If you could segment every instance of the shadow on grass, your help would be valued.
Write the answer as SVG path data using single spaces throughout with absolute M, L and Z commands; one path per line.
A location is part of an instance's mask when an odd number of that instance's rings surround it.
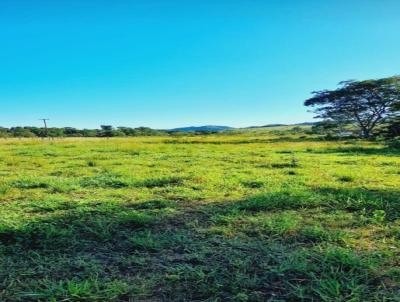
M 329 148 L 322 150 L 315 150 L 311 151 L 312 153 L 321 154 L 331 154 L 352 155 L 373 155 L 396 156 L 400 156 L 400 150 L 388 147 L 376 148 L 369 147 L 351 146 L 347 146 L 349 147 Z
M 324 187 L 317 190 L 318 193 L 327 197 L 328 204 L 330 204 L 330 208 L 340 209 L 352 212 L 357 212 L 361 215 L 377 215 L 378 211 L 380 211 L 383 220 L 388 222 L 400 219 L 400 191 L 387 189 L 385 190 L 372 190 L 361 188 L 338 188 Z
M 276 299 L 289 301 L 308 300 L 344 301 L 349 299 L 367 301 L 383 297 L 390 299 L 395 296 L 395 277 L 385 273 L 382 266 L 386 260 L 380 255 L 358 253 L 345 246 L 326 239 L 315 242 L 306 242 L 291 231 L 293 212 L 320 209 L 326 212 L 337 210 L 359 212 L 363 216 L 378 210 L 385 211 L 381 222 L 399 219 L 399 191 L 368 191 L 361 189 L 344 189 L 324 188 L 317 191 L 305 190 L 294 190 L 260 194 L 241 201 L 209 204 L 188 204 L 165 200 L 153 200 L 139 204 L 116 204 L 96 203 L 62 209 L 17 227 L 2 225 L 0 231 L 0 252 L 3 260 L 0 264 L 0 300 L 5 301 L 43 301 L 58 300 L 81 301 L 187 301 L 264 301 Z M 222 223 L 214 218 L 221 216 L 240 225 L 259 213 L 278 214 L 265 222 L 269 233 L 259 232 L 249 229 L 234 236 L 223 236 L 208 230 Z M 255 224 L 244 224 L 244 228 L 252 228 Z

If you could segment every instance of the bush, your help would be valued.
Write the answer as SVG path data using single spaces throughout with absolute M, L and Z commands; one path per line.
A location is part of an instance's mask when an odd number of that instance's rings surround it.
M 400 137 L 397 137 L 393 139 L 388 142 L 388 146 L 391 148 L 395 149 L 399 149 L 400 151 Z

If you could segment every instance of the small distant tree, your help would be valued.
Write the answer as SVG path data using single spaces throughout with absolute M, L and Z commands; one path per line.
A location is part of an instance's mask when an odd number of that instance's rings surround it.
M 68 137 L 77 137 L 82 136 L 82 135 L 78 129 L 71 127 L 64 127 L 63 130 L 64 135 Z
M 303 128 L 299 126 L 297 126 L 293 127 L 290 131 L 293 133 L 297 133 L 296 134 L 304 132 L 304 129 Z
M 99 130 L 93 129 L 84 129 L 79 132 L 79 133 L 81 136 L 88 137 L 94 137 L 99 136 L 98 133 Z
M 339 83 L 340 87 L 335 90 L 325 90 L 313 92 L 314 96 L 304 102 L 305 106 L 313 107 L 317 118 L 343 125 L 348 124 L 356 125 L 360 130 L 360 135 L 365 138 L 369 138 L 376 126 L 382 124 L 386 118 L 392 115 L 394 106 L 399 103 L 400 97 L 400 77 L 396 76 L 377 80 L 355 81 L 352 80 Z
M 119 130 L 113 130 L 112 132 L 112 136 L 115 137 L 123 137 L 127 135 L 122 131 L 118 129 Z
M 13 134 L 13 136 L 18 137 L 27 137 L 25 138 L 31 137 L 35 137 L 36 135 L 27 128 L 21 127 L 14 127 L 16 128 L 11 128 L 11 130 Z
M 63 137 L 64 135 L 64 129 L 62 128 L 49 128 L 47 134 L 50 137 Z
M 134 129 L 133 129 L 129 127 L 125 127 L 122 126 L 118 127 L 118 130 L 122 132 L 123 133 L 125 134 L 123 135 L 129 136 L 133 136 L 134 134 Z
M 113 127 L 110 125 L 101 125 L 101 129 L 100 136 L 105 137 L 112 137 L 113 135 Z
M 11 136 L 8 129 L 3 127 L 0 127 L 0 138 L 6 138 Z

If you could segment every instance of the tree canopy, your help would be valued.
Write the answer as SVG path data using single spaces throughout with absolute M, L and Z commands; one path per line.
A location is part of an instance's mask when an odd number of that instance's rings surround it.
M 377 125 L 383 123 L 385 119 L 395 114 L 400 101 L 400 75 L 386 78 L 374 80 L 357 81 L 351 80 L 340 82 L 339 87 L 335 90 L 331 90 L 313 91 L 314 96 L 306 100 L 304 104 L 315 108 L 316 118 L 320 118 L 327 121 L 332 121 L 339 124 L 355 124 L 360 130 L 360 136 L 368 138 Z
M 9 137 L 43 137 L 47 136 L 52 137 L 111 137 L 134 136 L 147 136 L 164 135 L 168 132 L 164 130 L 158 130 L 145 127 L 132 128 L 128 127 L 119 127 L 115 129 L 111 126 L 102 124 L 101 129 L 78 129 L 71 127 L 66 127 L 60 128 L 52 127 L 48 128 L 47 135 L 44 128 L 38 127 L 12 127 L 10 128 L 0 127 L 0 137 L 6 138 Z

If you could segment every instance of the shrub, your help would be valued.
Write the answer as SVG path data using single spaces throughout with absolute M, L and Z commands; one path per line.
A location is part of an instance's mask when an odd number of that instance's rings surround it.
M 400 137 L 397 137 L 393 139 L 388 142 L 388 146 L 391 148 L 395 149 L 399 149 L 400 151 Z

